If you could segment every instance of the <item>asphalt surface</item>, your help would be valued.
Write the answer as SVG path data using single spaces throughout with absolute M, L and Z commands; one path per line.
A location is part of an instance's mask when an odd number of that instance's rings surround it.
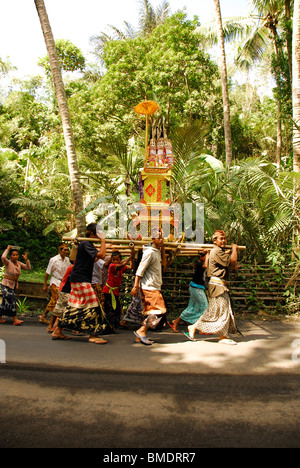
M 89 344 L 85 336 L 75 337 L 68 341 L 53 341 L 43 325 L 31 320 L 25 320 L 24 326 L 14 327 L 9 323 L 0 325 L 0 362 L 0 382 L 1 402 L 0 423 L 1 431 L 0 448 L 101 448 L 100 462 L 108 450 L 132 449 L 197 450 L 201 448 L 242 447 L 300 447 L 300 441 L 300 326 L 299 322 L 257 322 L 243 321 L 238 324 L 245 337 L 235 337 L 237 346 L 218 344 L 216 336 L 201 336 L 197 342 L 189 342 L 182 333 L 175 334 L 170 328 L 148 334 L 156 341 L 151 347 L 134 342 L 133 330 L 121 330 L 115 335 L 108 336 L 106 345 Z

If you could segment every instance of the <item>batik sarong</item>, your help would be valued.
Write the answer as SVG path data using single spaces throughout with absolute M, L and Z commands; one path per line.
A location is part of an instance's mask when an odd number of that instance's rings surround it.
M 52 315 L 55 317 L 61 318 L 68 304 L 69 297 L 70 295 L 69 293 L 65 293 L 61 291 L 58 291 L 58 299 L 54 310 Z
M 12 317 L 16 316 L 16 297 L 14 289 L 12 289 L 8 287 L 1 284 L 2 299 L 2 303 L 0 306 L 0 317 L 3 315 Z
M 208 306 L 208 301 L 205 292 L 204 286 L 200 287 L 200 284 L 197 288 L 191 285 L 189 287 L 190 298 L 189 301 L 188 306 L 180 315 L 181 319 L 187 322 L 194 324 L 203 314 Z
M 239 333 L 236 326 L 233 314 L 231 307 L 230 298 L 228 292 L 224 292 L 224 293 L 216 297 L 210 298 L 209 302 L 208 307 L 202 316 L 194 323 L 194 327 L 203 333 L 212 334 L 216 334 L 222 336 L 228 336 L 229 333 L 234 334 Z
M 92 286 L 96 294 L 98 301 L 104 311 L 104 294 L 102 286 L 98 283 L 92 283 Z
M 71 291 L 67 306 L 63 313 L 60 325 L 61 328 L 65 328 L 91 335 L 96 335 L 108 333 L 110 332 L 110 328 L 104 316 L 98 303 L 97 297 L 90 283 L 71 283 Z
M 54 310 L 58 299 L 58 295 L 59 289 L 55 284 L 52 284 L 50 287 L 50 300 L 46 307 L 45 311 L 53 313 Z
M 137 296 L 132 297 L 132 300 L 123 318 L 126 322 L 130 322 L 136 324 L 140 324 L 143 322 L 144 318 L 143 313 L 142 315 L 143 310 L 143 306 L 141 297 L 140 288 Z

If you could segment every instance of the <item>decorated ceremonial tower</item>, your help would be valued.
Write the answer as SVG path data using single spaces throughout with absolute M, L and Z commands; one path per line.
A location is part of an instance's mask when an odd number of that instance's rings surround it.
M 152 114 L 158 109 L 158 105 L 151 101 L 146 101 L 135 107 L 136 113 L 143 113 L 147 114 L 146 129 L 145 156 L 144 167 L 140 173 L 139 187 L 140 201 L 146 208 L 138 215 L 141 222 L 141 237 L 149 237 L 151 228 L 151 216 L 153 225 L 153 219 L 159 220 L 159 227 L 170 225 L 170 234 L 174 236 L 174 229 L 176 226 L 176 221 L 173 213 L 170 209 L 170 186 L 172 171 L 174 160 L 171 141 L 167 138 L 163 117 L 155 121 L 151 127 L 150 138 L 148 138 L 148 116 L 151 112 L 139 112 L 137 109 L 142 106 L 148 110 L 152 105 Z

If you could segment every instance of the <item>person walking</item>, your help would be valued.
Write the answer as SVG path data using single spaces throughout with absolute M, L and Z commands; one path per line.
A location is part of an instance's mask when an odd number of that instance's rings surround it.
M 178 333 L 178 326 L 181 321 L 182 320 L 191 324 L 195 323 L 204 313 L 208 306 L 208 302 L 205 290 L 205 280 L 204 275 L 208 264 L 209 252 L 204 251 L 199 254 L 199 258 L 194 267 L 194 273 L 191 281 L 189 285 L 189 289 L 190 297 L 189 301 L 188 306 L 178 317 L 171 322 L 167 322 L 174 332 Z
M 59 247 L 59 253 L 55 256 L 50 259 L 47 267 L 44 279 L 43 290 L 45 293 L 48 289 L 48 280 L 50 276 L 49 289 L 50 287 L 50 300 L 47 305 L 42 315 L 39 316 L 39 321 L 48 325 L 47 330 L 48 334 L 53 331 L 53 325 L 55 321 L 53 314 L 58 298 L 58 293 L 60 284 L 64 276 L 67 269 L 71 264 L 68 256 L 69 250 L 68 246 L 63 242 Z M 47 320 L 47 315 L 49 311 L 51 313 L 50 320 Z
M 71 290 L 67 306 L 58 325 L 52 333 L 52 340 L 64 340 L 68 338 L 62 331 L 62 329 L 69 329 L 89 335 L 88 342 L 98 344 L 105 344 L 108 342 L 98 336 L 106 328 L 107 323 L 102 315 L 96 294 L 91 284 L 94 264 L 100 258 L 104 259 L 106 250 L 105 240 L 103 232 L 98 230 L 96 223 L 92 223 L 87 226 L 85 237 L 92 239 L 80 242 L 78 249 L 74 267 L 70 275 Z M 101 238 L 101 246 L 99 252 L 91 240 L 95 238 Z
M 70 261 L 71 263 L 67 269 L 63 278 L 60 284 L 58 292 L 58 299 L 55 306 L 52 316 L 54 317 L 55 321 L 53 325 L 53 331 L 58 325 L 64 311 L 68 303 L 69 298 L 71 290 L 70 275 L 74 267 L 74 261 Z
M 209 334 L 215 334 L 219 335 L 219 343 L 231 345 L 236 345 L 236 341 L 229 338 L 229 334 L 233 334 L 240 333 L 237 329 L 231 306 L 228 284 L 229 274 L 229 268 L 235 269 L 237 265 L 238 247 L 235 243 L 231 245 L 231 253 L 226 251 L 227 238 L 224 230 L 217 230 L 213 235 L 213 240 L 214 246 L 210 253 L 207 271 L 209 282 L 208 290 L 209 294 L 209 302 L 208 307 L 202 316 L 193 324 L 188 326 L 188 331 L 186 335 L 189 339 L 194 340 L 195 331 L 198 330 L 202 333 Z
M 161 230 L 154 228 L 151 232 L 152 241 L 150 245 L 143 247 L 143 255 L 135 276 L 135 281 L 131 293 L 133 297 L 137 296 L 140 289 L 143 306 L 143 315 L 146 316 L 140 328 L 134 332 L 136 337 L 136 341 L 146 345 L 152 345 L 153 341 L 147 338 L 146 333 L 149 328 L 155 329 L 167 311 L 163 297 L 161 293 L 162 277 L 162 269 L 166 269 L 166 258 L 165 254 L 164 241 Z
M 17 318 L 16 305 L 16 291 L 18 288 L 18 279 L 21 273 L 21 270 L 31 270 L 31 265 L 26 251 L 23 255 L 24 263 L 19 261 L 19 250 L 10 246 L 9 244 L 6 249 L 2 254 L 1 259 L 5 267 L 5 273 L 1 283 L 2 302 L 0 306 L 0 323 L 5 323 L 6 321 L 1 316 L 8 316 L 13 318 L 13 325 L 18 326 L 23 324 L 23 321 Z

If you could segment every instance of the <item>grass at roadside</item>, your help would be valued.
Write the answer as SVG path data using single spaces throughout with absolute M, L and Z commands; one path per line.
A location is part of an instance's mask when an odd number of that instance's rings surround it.
M 45 273 L 45 269 L 33 269 L 29 271 L 23 270 L 22 269 L 21 277 L 20 275 L 19 281 L 26 281 L 30 282 L 43 283 L 44 281 Z

